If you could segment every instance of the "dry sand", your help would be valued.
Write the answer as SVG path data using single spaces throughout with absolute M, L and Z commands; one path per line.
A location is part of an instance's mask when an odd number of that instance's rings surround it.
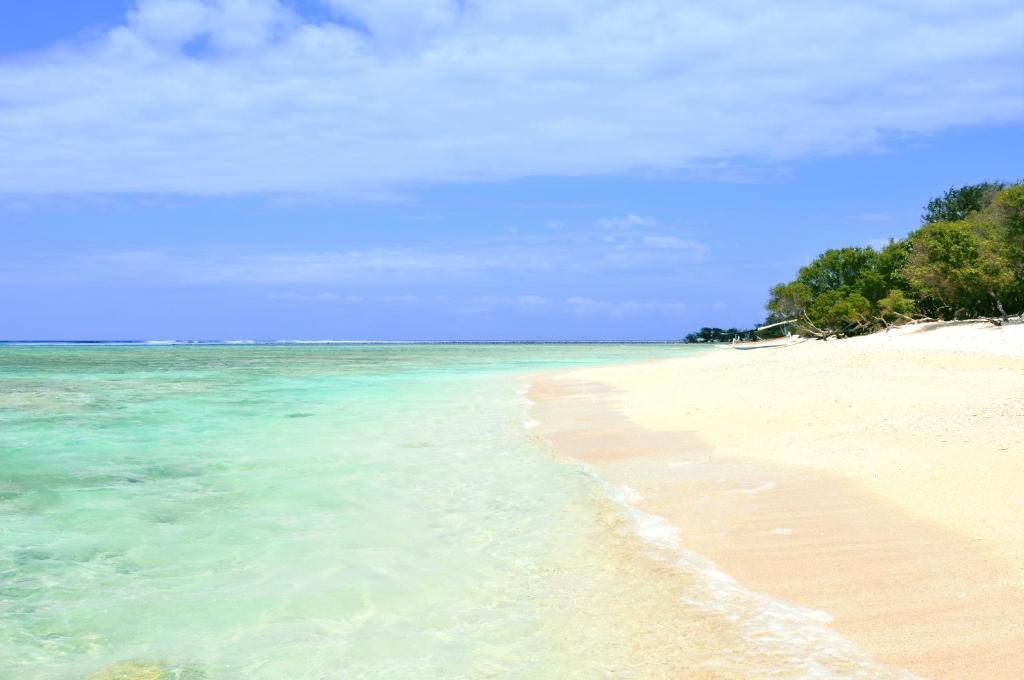
M 637 508 L 662 517 L 680 529 L 684 545 L 710 558 L 747 588 L 832 614 L 832 626 L 883 663 L 934 678 L 1024 678 L 1024 326 L 965 325 L 919 326 L 857 339 L 748 351 L 710 350 L 698 357 L 627 366 L 576 370 L 537 378 L 530 393 L 544 432 L 560 455 L 588 462 L 608 481 L 635 489 Z

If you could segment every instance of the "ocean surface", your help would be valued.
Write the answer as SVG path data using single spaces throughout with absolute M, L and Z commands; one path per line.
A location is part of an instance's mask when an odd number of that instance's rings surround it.
M 677 356 L 694 350 L 676 345 L 341 345 L 3 346 L 0 357 L 0 678 L 84 678 L 132 672 L 147 678 L 355 678 L 586 677 L 629 666 L 614 616 L 602 621 L 602 598 L 622 585 L 607 557 L 609 529 L 606 491 L 579 467 L 556 462 L 532 434 L 523 391 L 529 373 L 553 368 Z
M 0 345 L 0 678 L 140 680 L 515 678 L 878 678 L 891 676 L 826 627 L 828 617 L 746 591 L 701 558 L 661 519 L 630 509 L 627 489 L 610 488 L 580 464 L 557 460 L 535 429 L 525 394 L 530 374 L 553 369 L 693 355 L 707 349 L 670 345 L 447 345 L 319 344 L 233 345 Z

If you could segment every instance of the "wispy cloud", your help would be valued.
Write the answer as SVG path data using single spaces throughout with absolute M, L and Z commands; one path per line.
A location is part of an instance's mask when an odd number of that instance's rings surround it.
M 644 236 L 643 241 L 646 246 L 656 249 L 686 251 L 701 257 L 707 254 L 709 249 L 707 245 L 694 239 L 684 238 L 673 236 L 655 235 L 657 236 Z
M 507 266 L 507 255 L 497 252 L 468 251 L 449 252 L 436 248 L 408 249 L 376 249 L 350 251 L 237 254 L 180 253 L 152 251 L 107 253 L 79 259 L 71 263 L 69 272 L 89 276 L 127 276 L 194 284 L 278 284 L 358 281 L 365 284 L 384 281 L 427 280 L 439 277 L 450 279 Z
M 339 295 L 335 293 L 321 293 L 309 294 L 289 292 L 285 293 L 272 293 L 267 295 L 267 299 L 274 300 L 309 302 L 327 302 L 334 303 L 338 302 L 357 303 L 365 302 L 366 298 L 362 296 L 350 295 Z
M 630 300 L 618 301 L 602 300 L 580 296 L 573 296 L 563 299 L 552 299 L 548 297 L 533 295 L 462 296 L 405 294 L 401 295 L 377 295 L 365 296 L 329 292 L 309 293 L 283 292 L 267 294 L 268 299 L 282 302 L 372 305 L 443 305 L 457 312 L 477 313 L 503 307 L 524 310 L 543 308 L 568 311 L 574 314 L 586 316 L 600 316 L 617 319 L 646 314 L 665 315 L 669 316 L 683 314 L 687 309 L 687 304 L 675 301 L 640 301 Z
M 679 315 L 687 311 L 687 305 L 681 302 L 647 301 L 619 301 L 597 300 L 588 297 L 574 296 L 567 299 L 566 302 L 574 313 L 582 315 L 596 315 L 614 318 L 622 318 L 645 313 L 656 313 L 660 315 Z
M 681 270 L 705 262 L 711 253 L 707 243 L 679 235 L 680 229 L 662 225 L 654 218 L 644 218 L 642 231 L 619 229 L 608 231 L 598 224 L 555 231 L 543 230 L 420 245 L 413 247 L 375 247 L 337 251 L 247 252 L 160 250 L 137 250 L 63 255 L 54 253 L 41 260 L 0 257 L 0 280 L 23 283 L 43 279 L 50 281 L 139 281 L 197 285 L 280 285 L 357 284 L 365 286 L 494 280 L 523 274 L 586 276 L 612 272 Z
M 319 193 L 379 192 L 413 183 L 700 168 L 735 167 L 746 159 L 778 159 L 879 147 L 891 133 L 924 133 L 950 126 L 1021 118 L 1024 106 L 1024 7 L 1016 0 L 978 0 L 972 3 L 847 0 L 826 3 L 671 0 L 463 1 L 323 0 L 334 20 L 301 15 L 298 4 L 281 0 L 140 0 L 120 25 L 98 37 L 0 61 L 0 193 L 134 192 L 214 194 L 238 192 Z
M 629 214 L 622 217 L 611 217 L 601 218 L 595 221 L 595 225 L 603 229 L 623 231 L 643 227 L 650 227 L 654 226 L 658 223 L 654 218 L 641 216 L 634 214 Z
M 462 296 L 406 294 L 398 295 L 382 295 L 368 296 L 323 292 L 310 294 L 306 293 L 284 292 L 286 293 L 270 293 L 266 297 L 272 300 L 295 302 L 308 302 L 350 304 L 437 304 L 482 307 L 492 307 L 504 305 L 511 305 L 523 307 L 537 307 L 546 305 L 551 301 L 546 297 L 533 295 L 497 296 Z

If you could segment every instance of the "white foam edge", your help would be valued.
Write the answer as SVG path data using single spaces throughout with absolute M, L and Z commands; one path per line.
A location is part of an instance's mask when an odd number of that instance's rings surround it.
M 723 571 L 710 559 L 683 546 L 680 537 L 681 531 L 665 518 L 633 507 L 643 497 L 631 487 L 611 485 L 586 463 L 580 463 L 581 470 L 597 481 L 608 497 L 618 505 L 638 536 L 658 551 L 652 557 L 664 561 L 669 561 L 682 571 L 698 578 L 697 590 L 692 597 L 682 596 L 681 602 L 715 612 L 744 627 L 752 647 L 762 647 L 769 644 L 784 650 L 787 646 L 790 657 L 801 658 L 806 665 L 805 672 L 799 677 L 835 680 L 842 678 L 869 678 L 888 677 L 914 680 L 918 677 L 903 670 L 882 666 L 852 641 L 827 626 L 834 618 L 827 612 L 806 607 L 745 588 Z M 823 665 L 821 658 L 857 664 L 857 673 L 840 675 Z M 809 656 L 802 646 L 809 646 L 815 656 Z
M 512 402 L 522 407 L 524 417 L 522 421 L 523 428 L 529 430 L 537 428 L 541 423 L 530 415 L 530 409 L 536 404 L 526 396 L 531 388 L 531 384 L 527 382 L 522 385 L 516 392 L 516 396 Z

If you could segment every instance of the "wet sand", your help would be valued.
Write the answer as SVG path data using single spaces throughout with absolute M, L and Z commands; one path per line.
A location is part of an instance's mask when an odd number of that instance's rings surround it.
M 609 483 L 633 489 L 629 503 L 678 527 L 682 545 L 707 557 L 746 588 L 832 615 L 830 626 L 885 665 L 933 678 L 1024 678 L 1024 355 L 1024 327 L 993 329 L 980 327 L 922 328 L 843 342 L 815 342 L 778 350 L 712 351 L 697 358 L 549 374 L 535 379 L 530 394 L 542 432 L 559 455 L 587 463 Z

